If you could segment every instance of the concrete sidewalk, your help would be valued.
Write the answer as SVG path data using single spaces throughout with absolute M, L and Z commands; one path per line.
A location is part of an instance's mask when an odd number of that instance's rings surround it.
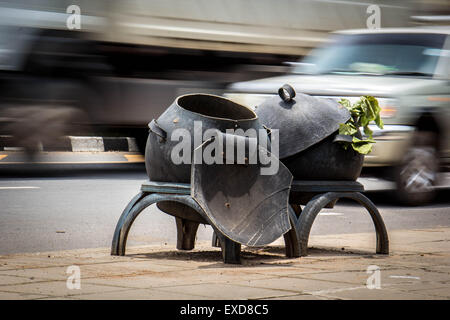
M 199 243 L 194 251 L 178 251 L 172 246 L 129 247 L 124 257 L 110 256 L 109 248 L 0 256 L 0 299 L 207 299 L 450 299 L 450 228 L 416 230 L 398 230 L 390 232 L 391 255 L 374 255 L 375 234 L 353 234 L 318 236 L 311 237 L 309 257 L 290 259 L 284 258 L 284 248 L 280 243 L 264 248 L 243 248 L 242 265 L 226 265 L 222 263 L 219 249 L 211 247 L 209 243 Z M 80 272 L 80 289 L 73 288 L 75 283 L 77 266 Z

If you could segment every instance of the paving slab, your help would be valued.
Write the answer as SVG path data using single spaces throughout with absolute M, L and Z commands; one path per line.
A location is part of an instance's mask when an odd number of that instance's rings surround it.
M 244 286 L 233 284 L 212 284 L 208 283 L 206 284 L 186 285 L 180 286 L 166 287 L 160 290 L 176 293 L 185 293 L 193 296 L 191 299 L 195 296 L 221 300 L 226 299 L 260 299 L 264 298 L 284 296 L 296 293 L 283 290 L 278 290 L 258 287 Z
M 45 295 L 34 294 L 26 293 L 21 293 L 1 292 L 0 290 L 0 300 L 32 300 L 40 298 L 45 297 Z
M 432 297 L 437 297 L 435 298 L 441 300 L 446 299 L 450 299 L 450 293 L 449 284 L 447 284 L 447 286 L 439 288 L 436 288 L 424 290 L 417 290 L 418 293 Z
M 118 291 L 101 293 L 85 294 L 76 297 L 77 299 L 90 300 L 209 300 L 214 298 L 209 297 L 206 295 L 197 295 L 190 293 L 165 291 L 156 289 L 130 289 Z
M 24 284 L 11 285 L 1 286 L 0 291 L 3 292 L 29 294 L 34 294 L 57 297 L 73 295 L 77 295 L 89 293 L 104 293 L 110 291 L 116 291 L 120 290 L 116 287 L 101 285 L 85 283 L 81 283 L 81 289 L 69 289 L 66 284 L 66 281 L 47 281 L 45 282 L 36 282 Z
M 265 288 L 284 291 L 293 293 L 297 294 L 301 294 L 312 291 L 332 288 L 335 289 L 350 287 L 353 285 L 347 283 L 341 282 L 334 282 L 318 280 L 300 278 L 290 277 L 278 277 L 268 279 L 252 280 L 245 283 L 236 281 L 234 284 L 238 284 L 243 286 L 247 286 L 261 289 Z
M 140 275 L 121 275 L 102 277 L 83 280 L 87 283 L 111 285 L 129 288 L 157 288 L 174 286 L 179 285 L 187 285 L 204 284 L 208 283 L 212 284 L 227 283 L 235 281 L 241 281 L 245 283 L 254 279 L 261 279 L 268 278 L 271 276 L 234 269 L 223 269 L 216 268 L 212 269 L 200 269 L 177 271 L 151 273 Z
M 352 287 L 354 288 L 332 289 L 327 290 L 313 291 L 308 293 L 315 296 L 320 296 L 326 298 L 348 300 L 416 300 L 433 300 L 437 299 L 434 296 L 423 294 L 405 292 L 400 290 L 382 289 L 369 289 L 365 287 Z
M 336 299 L 332 299 L 324 297 L 317 296 L 306 294 L 301 294 L 297 295 L 293 295 L 276 297 L 260 299 L 263 300 L 338 300 Z
M 0 289 L 1 291 L 1 287 L 5 286 L 12 285 L 26 284 L 32 282 L 40 282 L 44 280 L 32 277 L 22 277 L 0 274 Z
M 41 281 L 44 280 L 67 280 L 68 275 L 67 272 L 67 266 L 59 267 L 46 267 L 40 268 L 37 267 L 33 268 L 26 268 L 12 269 L 4 270 L 0 271 L 0 277 L 5 276 L 13 276 L 18 279 L 22 279 L 22 281 L 29 280 Z M 1 278 L 0 279 L 0 283 L 2 283 Z

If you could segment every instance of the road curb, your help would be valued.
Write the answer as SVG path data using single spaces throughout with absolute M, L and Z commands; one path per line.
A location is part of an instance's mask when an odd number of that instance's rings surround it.
M 57 151 L 80 152 L 104 152 L 111 151 L 134 152 L 139 152 L 136 139 L 131 137 L 104 137 L 82 136 L 65 136 L 60 138 L 56 141 L 51 143 L 46 143 L 38 142 L 38 149 L 41 151 Z M 24 148 L 17 145 L 17 144 L 13 136 L 0 136 L 0 151 L 10 151 L 23 150 Z

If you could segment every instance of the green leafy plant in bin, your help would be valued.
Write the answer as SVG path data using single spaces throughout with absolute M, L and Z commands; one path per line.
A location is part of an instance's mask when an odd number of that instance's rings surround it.
M 379 128 L 383 129 L 383 123 L 380 116 L 381 109 L 379 106 L 377 99 L 372 96 L 362 96 L 359 101 L 352 104 L 346 99 L 342 99 L 338 102 L 351 113 L 351 118 L 344 124 L 340 124 L 339 131 L 339 135 L 343 135 L 352 137 L 346 141 L 340 141 L 345 150 L 350 146 L 356 151 L 362 154 L 367 154 L 371 152 L 373 143 L 375 143 L 372 136 L 372 131 L 369 127 L 370 122 L 374 122 Z M 361 139 L 357 137 L 359 127 L 363 127 L 365 138 Z

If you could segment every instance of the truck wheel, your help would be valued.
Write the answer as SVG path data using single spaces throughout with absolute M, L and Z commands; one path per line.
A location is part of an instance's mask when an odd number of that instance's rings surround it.
M 439 166 L 436 145 L 436 135 L 431 132 L 418 132 L 411 147 L 407 151 L 400 166 L 397 169 L 396 179 L 397 189 L 397 196 L 402 203 L 408 205 L 423 205 L 432 201 L 435 195 L 435 188 Z

